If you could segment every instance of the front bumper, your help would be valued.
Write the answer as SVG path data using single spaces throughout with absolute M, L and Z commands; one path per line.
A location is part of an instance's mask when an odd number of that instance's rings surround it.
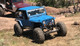
M 49 30 L 43 33 L 46 34 L 53 33 L 59 31 L 59 29 L 55 28 L 53 30 Z

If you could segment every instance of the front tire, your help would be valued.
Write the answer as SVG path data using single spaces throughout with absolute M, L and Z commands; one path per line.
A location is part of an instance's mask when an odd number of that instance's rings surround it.
M 42 43 L 44 42 L 45 38 L 43 31 L 39 28 L 35 28 L 33 32 L 34 36 L 34 40 L 37 42 Z
M 66 36 L 67 32 L 67 29 L 64 23 L 63 22 L 59 22 L 58 21 L 57 26 L 59 29 L 59 31 L 57 31 L 58 35 L 61 36 Z
M 23 30 L 19 24 L 17 22 L 14 26 L 14 31 L 16 36 L 21 36 L 23 32 Z
M 0 6 L 0 16 L 3 16 L 5 12 Z

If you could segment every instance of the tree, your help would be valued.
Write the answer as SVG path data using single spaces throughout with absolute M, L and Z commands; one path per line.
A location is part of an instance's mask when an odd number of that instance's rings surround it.
M 38 3 L 39 1 L 42 5 L 55 7 L 65 7 L 66 6 L 67 7 L 71 5 L 71 0 L 37 0 Z M 73 0 L 73 2 L 74 2 L 74 1 Z

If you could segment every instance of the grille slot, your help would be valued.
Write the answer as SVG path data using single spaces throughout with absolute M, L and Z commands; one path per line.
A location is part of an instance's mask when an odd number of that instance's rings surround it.
M 46 23 L 47 26 L 51 21 L 51 19 L 49 19 L 45 21 Z

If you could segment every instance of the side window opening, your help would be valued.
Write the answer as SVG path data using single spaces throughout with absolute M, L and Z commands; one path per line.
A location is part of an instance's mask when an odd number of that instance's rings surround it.
M 28 17 L 26 13 L 26 11 L 19 11 L 19 13 L 18 14 L 20 19 L 28 19 Z
M 28 17 L 26 13 L 26 11 L 22 11 L 22 14 L 23 18 L 28 19 Z

